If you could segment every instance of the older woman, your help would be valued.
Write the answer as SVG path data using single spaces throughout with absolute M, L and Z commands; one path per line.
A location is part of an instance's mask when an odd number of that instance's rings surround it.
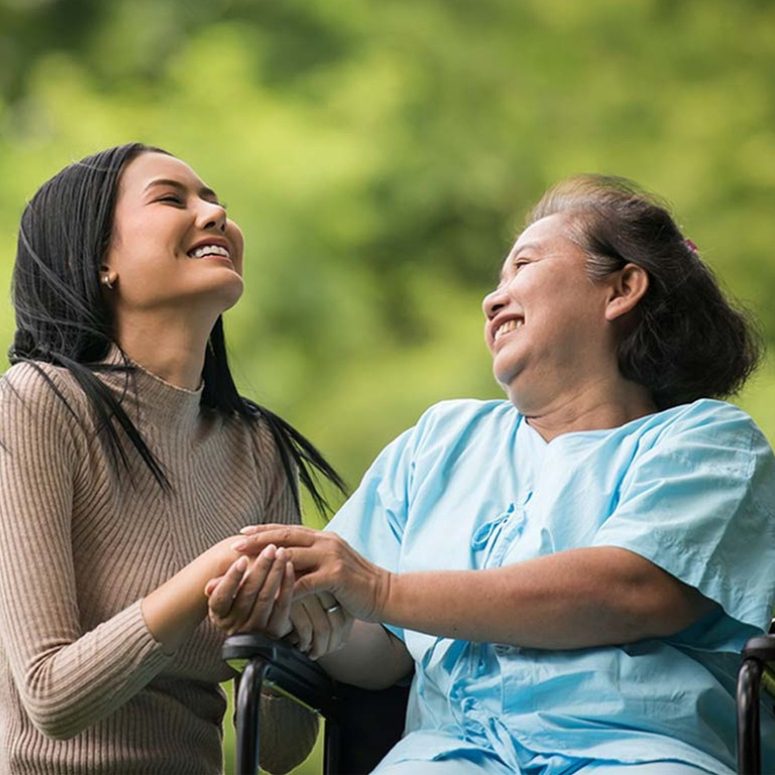
M 297 574 L 296 595 L 328 590 L 356 623 L 347 647 L 323 660 L 335 677 L 364 685 L 386 685 L 415 668 L 405 736 L 380 765 L 379 773 L 539 773 L 614 772 L 668 774 L 729 772 L 734 760 L 734 675 L 740 646 L 766 625 L 775 600 L 775 460 L 766 441 L 746 413 L 718 399 L 739 389 L 757 361 L 757 346 L 743 316 L 728 304 L 693 244 L 686 240 L 664 207 L 622 180 L 588 176 L 566 181 L 544 195 L 503 264 L 499 285 L 484 299 L 485 333 L 496 376 L 509 401 L 447 401 L 433 407 L 382 453 L 324 534 L 296 527 L 253 526 L 234 548 L 252 556 L 268 545 L 286 547 Z

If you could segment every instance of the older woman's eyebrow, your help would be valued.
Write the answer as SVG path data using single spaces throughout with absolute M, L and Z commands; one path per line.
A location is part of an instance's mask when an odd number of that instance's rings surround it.
M 146 185 L 144 191 L 146 191 L 157 186 L 165 186 L 172 187 L 181 191 L 185 191 L 187 187 L 184 184 L 177 180 L 171 179 L 159 178 L 151 181 Z M 204 186 L 199 189 L 198 194 L 201 198 L 209 198 L 218 199 L 216 192 L 210 188 Z
M 504 282 L 506 274 L 506 269 L 505 267 L 507 262 L 513 260 L 518 255 L 524 252 L 531 251 L 536 251 L 540 248 L 538 243 L 527 243 L 510 251 L 504 260 L 504 265 L 499 272 L 498 279 L 500 283 Z

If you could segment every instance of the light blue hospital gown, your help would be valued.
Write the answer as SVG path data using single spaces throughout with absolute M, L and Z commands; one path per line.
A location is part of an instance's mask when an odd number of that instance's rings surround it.
M 775 597 L 775 460 L 767 442 L 746 413 L 722 401 L 702 400 L 643 417 L 613 429 L 568 433 L 546 443 L 509 402 L 464 400 L 439 403 L 381 453 L 354 494 L 328 526 L 375 563 L 396 572 L 497 567 L 577 547 L 618 546 L 640 554 L 718 603 L 723 609 L 670 638 L 645 640 L 629 645 L 559 651 L 471 643 L 390 628 L 404 640 L 416 664 L 404 737 L 382 763 L 414 762 L 420 774 L 426 761 L 478 763 L 483 772 L 574 772 L 586 762 L 592 765 L 662 761 L 682 762 L 718 774 L 734 768 L 735 677 L 742 645 L 767 626 Z

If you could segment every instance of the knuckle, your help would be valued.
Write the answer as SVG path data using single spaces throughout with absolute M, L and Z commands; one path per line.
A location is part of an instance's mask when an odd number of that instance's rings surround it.
M 336 557 L 338 558 L 332 562 L 331 571 L 334 576 L 339 577 L 344 573 L 345 568 L 345 564 L 341 557 Z

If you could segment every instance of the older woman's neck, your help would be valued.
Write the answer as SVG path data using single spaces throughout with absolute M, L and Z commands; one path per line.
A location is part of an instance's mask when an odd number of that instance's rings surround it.
M 512 400 L 531 426 L 548 442 L 560 435 L 572 432 L 613 428 L 657 411 L 650 394 L 643 386 L 622 379 L 616 386 L 603 381 L 569 389 L 552 396 L 545 394 L 539 399 L 529 400 L 512 395 Z

